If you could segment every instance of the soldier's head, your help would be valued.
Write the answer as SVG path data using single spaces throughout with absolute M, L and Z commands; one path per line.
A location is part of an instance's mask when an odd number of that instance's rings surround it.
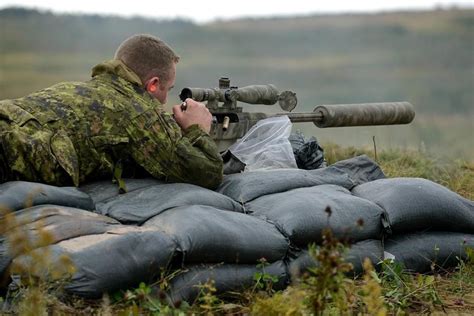
M 150 35 L 141 34 L 132 36 L 125 40 L 118 48 L 115 54 L 115 59 L 119 59 L 139 76 L 145 88 L 148 92 L 162 103 L 166 103 L 167 96 L 169 91 L 174 86 L 176 74 L 176 64 L 179 60 L 179 56 L 165 43 L 157 37 Z

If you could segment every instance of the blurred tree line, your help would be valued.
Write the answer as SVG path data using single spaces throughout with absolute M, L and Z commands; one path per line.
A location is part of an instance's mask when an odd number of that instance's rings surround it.
M 221 21 L 200 25 L 182 19 L 168 20 L 91 15 L 62 15 L 22 8 L 0 9 L 0 50 L 2 73 L 1 98 L 20 96 L 8 91 L 8 87 L 22 80 L 16 75 L 8 76 L 18 66 L 22 67 L 21 58 L 30 55 L 40 56 L 37 63 L 44 62 L 40 70 L 42 74 L 60 73 L 80 56 L 82 69 L 76 69 L 81 80 L 92 66 L 103 59 L 110 58 L 121 41 L 132 34 L 147 33 L 157 35 L 172 45 L 182 57 L 182 71 L 178 78 L 180 84 L 216 86 L 219 75 L 230 75 L 236 84 L 243 85 L 259 82 L 273 82 L 283 89 L 296 90 L 302 104 L 314 105 L 322 103 L 367 102 L 389 100 L 410 100 L 421 110 L 439 113 L 467 113 L 473 111 L 474 95 L 474 10 L 441 10 L 422 12 L 402 12 L 367 15 L 346 15 L 251 19 Z
M 282 90 L 293 90 L 298 94 L 298 111 L 311 111 L 316 104 L 353 103 L 392 101 L 409 101 L 415 105 L 417 113 L 414 123 L 404 127 L 352 128 L 317 130 L 318 137 L 343 144 L 363 145 L 372 143 L 372 136 L 377 135 L 380 144 L 397 145 L 446 151 L 451 154 L 474 157 L 474 141 L 469 135 L 474 128 L 474 9 L 458 9 L 368 14 L 313 15 L 294 17 L 273 17 L 254 19 L 240 19 L 199 24 L 183 19 L 150 19 L 138 17 L 126 18 L 113 16 L 60 14 L 21 8 L 7 8 L 0 11 L 0 99 L 15 98 L 62 81 L 75 81 L 88 80 L 93 65 L 112 57 L 118 45 L 131 34 L 144 33 L 156 35 L 171 45 L 181 57 L 176 85 L 169 102 L 174 103 L 182 87 L 216 87 L 219 76 L 230 76 L 232 85 L 241 86 L 256 84 L 272 83 Z M 315 129 L 310 123 L 302 130 L 313 134 Z M 259 110 L 278 111 L 274 109 L 255 107 Z

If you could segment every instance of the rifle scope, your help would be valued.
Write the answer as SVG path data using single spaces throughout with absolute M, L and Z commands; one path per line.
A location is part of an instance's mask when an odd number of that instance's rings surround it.
M 207 101 L 230 102 L 236 102 L 238 101 L 251 104 L 257 104 L 274 105 L 279 99 L 279 93 L 276 87 L 270 83 L 266 85 L 252 85 L 240 88 L 232 87 L 225 89 L 213 88 L 183 88 L 179 96 L 182 101 L 186 100 L 187 98 L 191 98 L 199 102 Z

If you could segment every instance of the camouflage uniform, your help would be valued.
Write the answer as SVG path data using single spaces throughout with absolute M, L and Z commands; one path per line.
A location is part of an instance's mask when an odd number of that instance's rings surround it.
M 138 170 L 144 170 L 156 178 L 174 182 L 187 182 L 214 189 L 222 179 L 222 160 L 212 139 L 195 124 L 183 132 L 170 114 L 164 112 L 160 103 L 143 89 L 139 77 L 118 60 L 112 60 L 93 67 L 92 80 L 81 83 L 72 82 L 61 83 L 19 99 L 0 101 L 0 173 L 1 181 L 18 180 L 41 182 L 56 185 L 78 185 L 87 181 L 111 176 L 120 164 L 128 175 Z

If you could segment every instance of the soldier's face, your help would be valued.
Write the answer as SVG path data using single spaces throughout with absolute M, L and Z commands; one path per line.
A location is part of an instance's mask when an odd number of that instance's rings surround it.
M 160 82 L 155 92 L 152 93 L 153 96 L 159 100 L 161 104 L 165 104 L 167 102 L 167 98 L 169 91 L 171 91 L 175 84 L 176 74 L 176 66 L 174 63 L 170 71 L 169 81 Z

